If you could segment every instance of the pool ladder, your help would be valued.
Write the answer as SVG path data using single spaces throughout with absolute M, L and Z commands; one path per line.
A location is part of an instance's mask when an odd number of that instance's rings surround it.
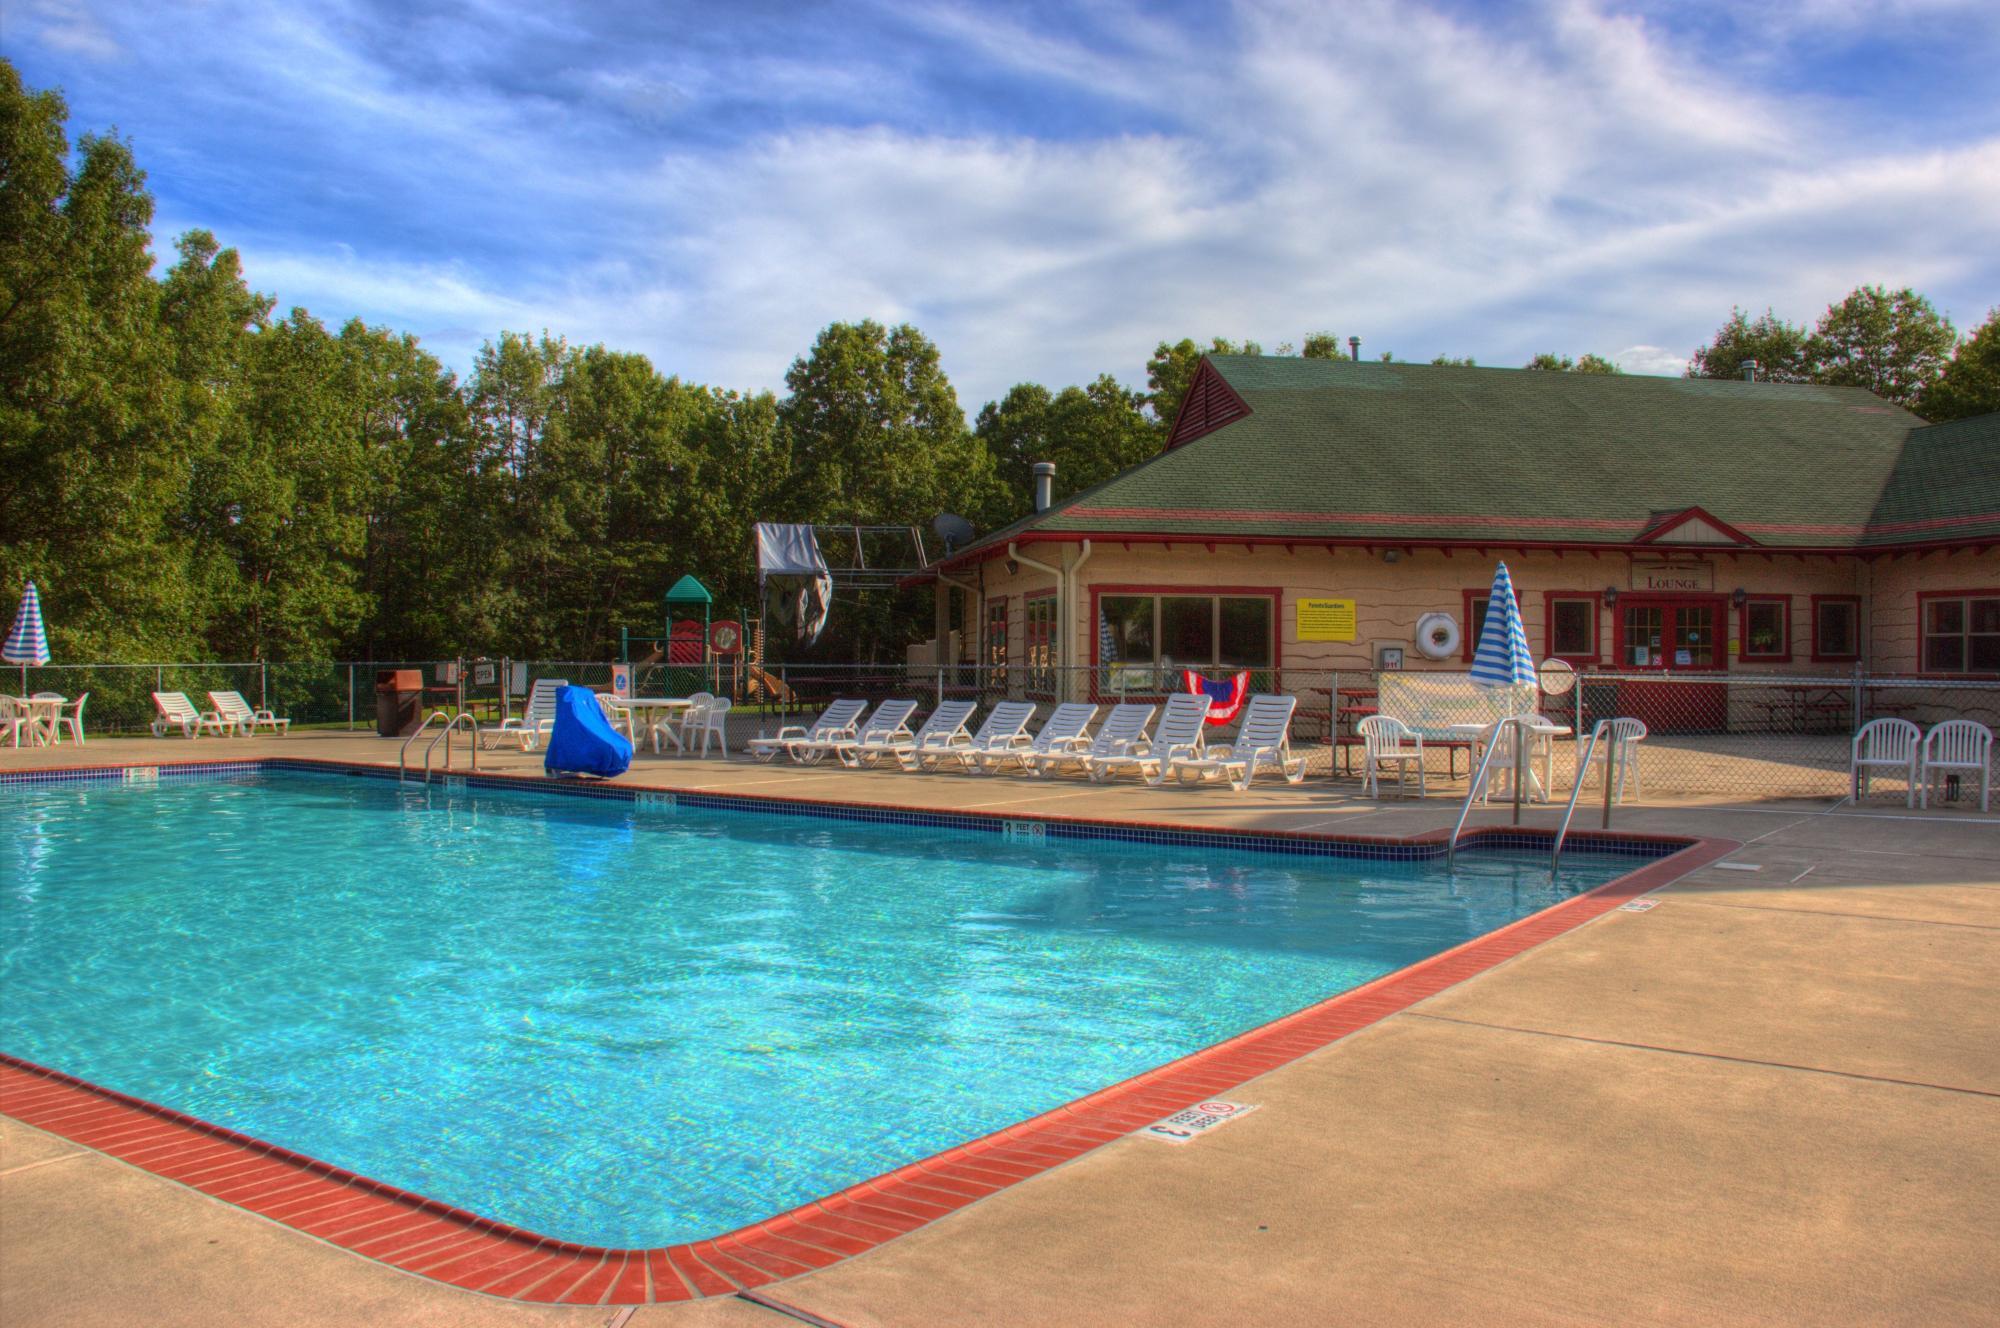
M 448 772 L 451 764 L 451 733 L 463 724 L 471 729 L 471 768 L 475 773 L 478 769 L 479 727 L 476 719 L 470 713 L 460 713 L 450 719 L 439 732 L 434 735 L 424 749 L 423 780 L 427 787 L 430 783 L 432 753 L 441 739 L 445 744 L 444 767 Z M 399 783 L 406 781 L 408 765 L 407 756 L 409 746 L 442 716 L 442 712 L 432 712 L 405 740 L 399 752 Z
M 1595 725 L 1578 760 L 1572 789 L 1551 846 L 1550 868 L 1552 877 L 1558 868 L 1560 856 L 1578 801 L 1585 775 L 1602 737 L 1607 739 L 1605 758 L 1606 781 L 1604 799 L 1603 826 L 1608 829 L 1610 824 L 1618 736 L 1609 719 L 1603 719 Z M 1448 843 L 1447 862 L 1448 870 L 1455 865 L 1455 857 L 1461 834 L 1473 804 L 1485 780 L 1492 757 L 1501 745 L 1497 740 L 1488 744 L 1472 780 Z M 1516 728 L 1514 747 L 1516 755 L 1514 824 L 1519 824 L 1522 782 L 1525 772 L 1529 719 L 1510 717 L 1499 722 L 1501 728 L 1511 724 Z

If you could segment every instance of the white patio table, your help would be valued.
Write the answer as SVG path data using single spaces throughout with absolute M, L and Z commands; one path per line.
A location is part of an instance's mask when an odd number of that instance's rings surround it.
M 646 715 L 648 728 L 672 718 L 675 712 L 687 710 L 693 703 L 692 698 L 620 697 L 607 697 L 607 701 L 614 708 L 622 710 L 625 714 L 628 737 L 636 747 L 639 741 L 637 733 L 639 715 Z M 669 725 L 663 730 L 678 750 L 683 748 L 677 731 Z
M 1511 798 L 1513 767 L 1510 761 L 1498 769 L 1488 769 L 1489 797 Z M 1551 722 L 1527 725 L 1527 732 L 1537 738 L 1552 738 L 1572 735 L 1573 731 L 1569 726 Z M 1550 793 L 1536 773 L 1533 760 L 1526 761 L 1528 776 L 1528 801 L 1549 801 Z M 1458 723 L 1447 726 L 1453 734 L 1472 739 L 1476 745 L 1478 739 L 1491 725 L 1491 721 L 1484 723 L 1474 722 Z M 1549 758 L 1549 783 L 1553 783 L 1552 753 Z M 1476 774 L 1478 763 L 1474 760 L 1471 773 Z M 1492 788 L 1497 782 L 1499 791 Z
M 27 727 L 30 746 L 54 745 L 57 737 L 57 724 L 62 708 L 68 703 L 66 698 L 43 698 L 27 696 L 9 696 L 6 698 Z M 13 743 L 17 748 L 20 744 L 21 727 L 17 727 L 13 734 Z

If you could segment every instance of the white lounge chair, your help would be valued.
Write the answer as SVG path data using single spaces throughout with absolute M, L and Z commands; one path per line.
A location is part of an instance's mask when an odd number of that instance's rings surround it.
M 1247 790 L 1259 770 L 1275 770 L 1290 784 L 1298 784 L 1304 779 L 1305 759 L 1292 753 L 1289 744 L 1289 723 L 1298 703 L 1295 696 L 1262 694 L 1251 696 L 1234 739 L 1226 746 L 1210 747 L 1201 757 L 1170 762 L 1169 771 L 1177 777 L 1191 772 L 1204 779 L 1213 776 L 1227 779 L 1238 792 Z
M 1092 781 L 1103 781 L 1129 771 L 1156 785 L 1164 782 L 1168 764 L 1175 760 L 1197 757 L 1203 749 L 1212 698 L 1207 694 L 1177 693 L 1170 696 L 1157 724 L 1149 737 L 1141 739 L 1126 751 L 1087 759 L 1086 770 Z
M 945 759 L 956 759 L 963 767 L 974 767 L 980 757 L 1024 748 L 1033 742 L 1025 730 L 1036 709 L 1035 702 L 1009 702 L 996 703 L 977 732 L 961 742 L 948 742 L 944 753 L 927 758 L 935 764 Z
M 875 762 L 890 747 L 899 741 L 914 741 L 914 736 L 909 727 L 909 721 L 918 706 L 914 700 L 892 700 L 881 703 L 854 734 L 833 738 L 821 744 L 845 765 L 854 768 Z M 864 747 L 871 749 L 865 754 L 860 750 Z
M 557 694 L 570 683 L 563 679 L 540 678 L 532 684 L 523 716 L 506 716 L 497 727 L 480 730 L 479 739 L 482 747 L 489 750 L 508 740 L 516 741 L 523 752 L 531 751 L 538 740 L 553 729 Z
M 995 772 L 1011 764 L 1027 769 L 1035 758 L 1055 752 L 1087 746 L 1090 739 L 1083 735 L 1096 715 L 1098 707 L 1089 703 L 1063 703 L 1058 705 L 1033 738 L 1025 743 L 1013 744 L 997 750 L 972 753 L 969 758 L 984 772 Z
M 1073 765 L 1088 774 L 1091 761 L 1131 753 L 1145 738 L 1147 728 L 1156 709 L 1153 704 L 1128 702 L 1115 705 L 1087 744 L 1049 752 L 1035 757 L 1029 762 L 1032 773 L 1042 777 Z
M 210 690 L 207 694 L 216 714 L 234 725 L 246 736 L 254 736 L 259 727 L 267 726 L 282 736 L 288 732 L 290 719 L 277 717 L 270 709 L 254 709 L 239 692 L 231 690 L 219 691 Z
M 193 739 L 206 732 L 225 737 L 235 731 L 235 726 L 214 712 L 199 712 L 184 692 L 151 692 L 157 715 L 150 725 L 154 737 L 163 737 L 176 728 L 186 737 Z
M 1856 802 L 1867 795 L 1871 776 L 1877 770 L 1899 771 L 1906 780 L 1906 806 L 1913 809 L 1916 805 L 1924 741 L 1922 730 L 1912 722 L 1903 718 L 1887 717 L 1869 721 L 1856 731 L 1851 745 L 1850 766 L 1850 798 Z
M 1993 734 L 1987 727 L 1972 720 L 1952 719 L 1933 726 L 1925 736 L 1922 753 L 1919 808 L 1927 808 L 1930 789 L 1935 775 L 1941 772 L 1977 772 L 1980 782 L 1980 811 L 1990 811 L 1990 769 Z
M 1427 789 L 1423 737 L 1394 716 L 1375 715 L 1362 719 L 1356 729 L 1364 744 L 1363 790 L 1366 795 L 1379 800 L 1381 796 L 1380 775 L 1384 767 L 1395 767 L 1398 793 L 1405 790 L 1411 766 L 1415 768 L 1419 797 L 1427 796 Z
M 747 745 L 748 753 L 759 761 L 770 762 L 782 753 L 789 754 L 794 745 L 820 744 L 840 736 L 853 736 L 867 704 L 865 700 L 837 699 L 810 725 L 783 725 L 776 736 L 752 739 Z M 810 757 L 814 762 L 825 754 L 821 749 Z
M 968 740 L 967 725 L 977 706 L 974 702 L 952 701 L 939 704 L 911 738 L 901 739 L 861 749 L 872 757 L 893 756 L 905 770 L 927 769 L 937 757 L 948 753 L 954 745 Z

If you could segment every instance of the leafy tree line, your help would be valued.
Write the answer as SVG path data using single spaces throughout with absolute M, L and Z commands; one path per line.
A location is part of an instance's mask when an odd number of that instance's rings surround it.
M 1256 341 L 1161 341 L 1147 363 L 1144 393 L 1109 375 L 1062 389 L 1019 383 L 968 422 L 932 343 L 913 327 L 833 323 L 789 368 L 784 394 L 738 392 L 663 375 L 643 356 L 510 331 L 483 347 L 463 380 L 407 335 L 352 320 L 336 328 L 248 288 L 237 254 L 204 230 L 186 233 L 156 278 L 145 179 L 127 142 L 89 133 L 70 144 L 62 96 L 24 88 L 13 65 L 0 59 L 0 588 L 41 581 L 58 660 L 433 658 L 482 653 L 551 658 L 605 658 L 621 631 L 658 633 L 663 589 L 690 570 L 711 586 L 723 611 L 755 610 L 748 528 L 756 520 L 918 524 L 952 510 L 991 530 L 1028 512 L 1032 462 L 1056 461 L 1059 494 L 1075 493 L 1155 454 L 1204 354 L 1263 354 Z M 2000 338 L 1992 319 L 1953 355 L 1918 335 L 1940 321 L 1908 291 L 1888 298 L 1885 322 L 1865 287 L 1866 309 L 1818 330 L 1787 360 L 1777 320 L 1731 318 L 1693 370 L 1729 376 L 1752 353 L 1773 377 L 1866 373 L 1941 418 L 1999 408 Z M 929 603 L 922 594 L 841 601 L 818 653 L 831 658 L 880 658 L 929 630 Z M 1319 331 L 1277 352 L 1333 360 L 1346 352 L 1341 337 Z M 1607 360 L 1549 356 L 1531 367 L 1615 373 Z

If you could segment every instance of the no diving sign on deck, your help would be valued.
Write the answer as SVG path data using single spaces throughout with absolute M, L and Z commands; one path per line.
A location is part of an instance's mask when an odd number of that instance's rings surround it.
M 1186 1144 L 1205 1133 L 1257 1109 L 1256 1105 L 1219 1101 L 1205 1101 L 1136 1131 L 1139 1135 L 1172 1144 Z

